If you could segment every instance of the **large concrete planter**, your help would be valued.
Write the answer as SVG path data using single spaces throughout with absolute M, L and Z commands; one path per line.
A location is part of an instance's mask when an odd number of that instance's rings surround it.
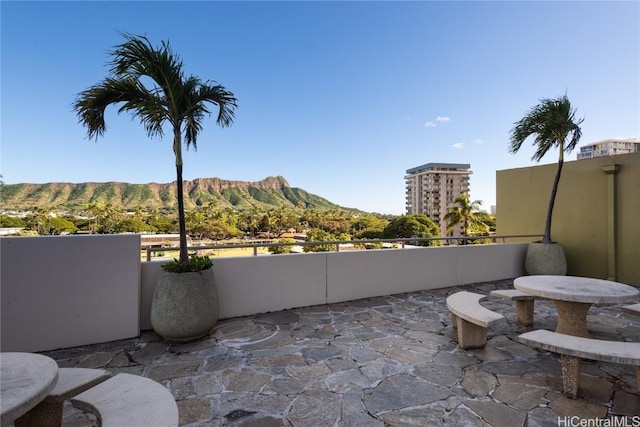
M 566 275 L 567 271 L 567 263 L 565 254 L 562 246 L 558 243 L 547 243 L 533 242 L 528 245 L 525 261 L 525 271 L 530 275 Z
M 201 272 L 177 273 L 162 271 L 159 274 L 151 305 L 151 323 L 154 330 L 166 340 L 182 342 L 194 340 L 203 337 L 214 327 L 218 319 L 219 314 L 218 291 L 214 282 L 213 269 L 208 269 Z

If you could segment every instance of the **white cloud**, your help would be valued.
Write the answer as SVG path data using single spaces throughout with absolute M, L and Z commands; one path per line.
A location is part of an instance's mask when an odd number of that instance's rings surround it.
M 465 143 L 459 142 L 461 143 L 456 143 L 452 145 L 453 148 L 460 149 L 464 148 Z
M 474 144 L 482 144 L 485 142 L 481 139 L 475 139 L 471 142 Z
M 437 116 L 434 120 L 428 121 L 425 123 L 425 127 L 428 128 L 437 127 L 439 121 L 440 122 L 450 122 L 451 120 L 449 117 L 445 116 Z

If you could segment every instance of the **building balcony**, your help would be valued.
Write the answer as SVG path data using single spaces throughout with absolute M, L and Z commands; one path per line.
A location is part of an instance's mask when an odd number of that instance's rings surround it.
M 527 243 L 436 247 L 225 258 L 214 259 L 214 273 L 220 296 L 220 321 L 207 337 L 187 344 L 164 343 L 150 328 L 149 310 L 155 279 L 162 262 L 140 262 L 139 236 L 78 236 L 2 239 L 2 351 L 38 351 L 56 359 L 60 366 L 100 368 L 146 376 L 166 386 L 177 400 L 182 426 L 229 425 L 353 426 L 414 425 L 504 425 L 550 425 L 568 413 L 586 416 L 585 402 L 597 414 L 632 415 L 639 399 L 633 366 L 584 361 L 589 378 L 583 381 L 583 395 L 574 401 L 561 396 L 559 358 L 519 344 L 513 338 L 527 329 L 517 324 L 513 303 L 491 299 L 484 305 L 507 316 L 504 325 L 490 328 L 487 347 L 468 351 L 457 347 L 445 296 L 463 289 L 481 293 L 512 287 L 512 278 L 522 275 Z M 640 341 L 640 318 L 622 316 L 617 307 L 598 307 L 590 324 L 594 333 L 609 339 Z M 538 301 L 535 310 L 536 328 L 554 329 L 556 317 L 553 303 Z M 63 426 L 97 425 L 94 418 L 66 405 Z

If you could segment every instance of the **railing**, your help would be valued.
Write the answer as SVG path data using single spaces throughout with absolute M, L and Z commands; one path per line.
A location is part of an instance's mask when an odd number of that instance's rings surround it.
M 188 246 L 187 250 L 213 250 L 243 248 L 253 248 L 253 256 L 258 256 L 258 248 L 264 247 L 301 246 L 335 245 L 335 252 L 340 252 L 340 245 L 351 244 L 356 245 L 379 244 L 385 243 L 400 244 L 400 248 L 404 249 L 406 245 L 415 246 L 430 246 L 429 243 L 436 241 L 443 241 L 451 245 L 465 244 L 466 242 L 480 240 L 490 240 L 494 243 L 506 243 L 506 239 L 523 238 L 537 238 L 542 237 L 542 234 L 534 234 L 532 235 L 480 236 L 441 237 L 439 238 L 419 238 L 415 237 L 407 238 L 381 239 L 355 240 L 317 241 L 309 242 L 283 242 L 261 243 L 233 244 L 208 245 L 200 246 Z M 179 246 L 174 246 L 170 247 L 152 247 L 146 248 L 146 260 L 151 261 L 153 253 L 179 250 Z

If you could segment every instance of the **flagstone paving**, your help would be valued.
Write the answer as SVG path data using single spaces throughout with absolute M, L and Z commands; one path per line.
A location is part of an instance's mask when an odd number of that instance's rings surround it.
M 428 426 L 432 425 L 513 427 L 522 426 L 558 426 L 558 418 L 575 416 L 586 419 L 640 415 L 640 393 L 636 390 L 635 367 L 608 363 L 584 361 L 582 369 L 582 385 L 578 400 L 571 400 L 561 394 L 561 370 L 557 355 L 532 349 L 514 341 L 517 335 L 531 329 L 517 325 L 514 304 L 509 301 L 490 299 L 482 304 L 507 316 L 507 322 L 489 329 L 487 346 L 483 349 L 462 350 L 457 346 L 445 300 L 447 295 L 462 290 L 488 294 L 492 289 L 512 288 L 512 280 L 500 281 L 366 299 L 344 303 L 302 308 L 220 321 L 209 337 L 192 343 L 174 344 L 164 342 L 153 332 L 144 332 L 140 338 L 46 352 L 63 367 L 105 368 L 114 373 L 126 372 L 149 377 L 165 385 L 175 397 L 179 408 L 181 426 L 257 426 Z M 591 308 L 588 320 L 591 333 L 596 337 L 626 341 L 640 341 L 640 317 L 623 313 L 617 305 Z M 535 328 L 555 329 L 556 311 L 550 301 L 535 301 Z M 63 426 L 96 425 L 96 419 L 66 404 Z

